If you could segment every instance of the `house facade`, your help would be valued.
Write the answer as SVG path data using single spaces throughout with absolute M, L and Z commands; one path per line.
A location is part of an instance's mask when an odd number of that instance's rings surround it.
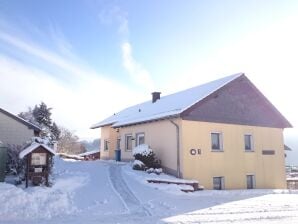
M 122 160 L 133 160 L 132 148 L 140 144 L 147 144 L 151 147 L 162 162 L 162 166 L 166 172 L 184 178 L 197 180 L 207 189 L 233 189 L 256 188 L 286 188 L 283 130 L 292 126 L 251 82 L 244 74 L 236 74 L 167 96 L 160 97 L 160 93 L 154 93 L 151 101 L 136 105 L 126 109 L 92 126 L 92 128 L 101 128 L 102 149 L 101 158 L 114 159 L 114 149 L 120 149 Z
M 29 122 L 1 108 L 0 109 L 0 141 L 5 145 L 12 145 L 19 146 L 23 145 L 26 141 L 30 140 L 31 137 L 38 136 L 40 132 L 40 128 Z

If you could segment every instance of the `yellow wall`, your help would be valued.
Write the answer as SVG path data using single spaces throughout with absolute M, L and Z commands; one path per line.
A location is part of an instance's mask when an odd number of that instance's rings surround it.
M 115 156 L 116 142 L 118 133 L 117 133 L 116 129 L 114 129 L 110 126 L 105 126 L 101 128 L 101 158 L 104 159 L 114 159 L 115 157 Z M 108 145 L 108 150 L 104 150 L 104 144 L 105 140 L 109 142 Z
M 121 136 L 121 157 L 125 160 L 129 160 L 133 159 L 132 152 L 130 151 L 125 151 L 125 134 L 131 134 L 135 139 L 137 133 L 145 133 L 145 144 L 147 144 L 153 149 L 157 156 L 157 158 L 161 160 L 163 166 L 172 170 L 176 171 L 177 167 L 176 138 L 176 129 L 174 125 L 168 120 L 160 120 L 162 121 L 148 123 L 121 128 L 120 129 L 119 133 Z M 181 121 L 174 118 L 174 121 L 179 123 Z M 134 148 L 136 143 L 135 140 L 132 143 Z
M 225 189 L 237 189 L 246 188 L 246 175 L 251 174 L 255 175 L 256 181 L 256 188 L 286 188 L 283 134 L 282 129 L 237 125 L 190 121 L 182 120 L 182 126 L 183 166 L 183 178 L 196 179 L 207 189 L 213 189 L 213 177 L 222 176 L 225 178 Z M 211 152 L 211 132 L 221 132 L 223 137 L 223 152 Z M 254 152 L 245 152 L 244 147 L 244 134 L 252 134 L 253 138 L 253 144 Z M 264 149 L 275 150 L 275 155 L 261 155 Z M 190 149 L 201 149 L 201 155 L 190 155 Z

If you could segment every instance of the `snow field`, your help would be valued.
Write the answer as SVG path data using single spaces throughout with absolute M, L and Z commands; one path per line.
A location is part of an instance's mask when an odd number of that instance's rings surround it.
M 277 223 L 294 224 L 298 223 L 298 191 L 278 190 L 231 190 L 219 191 L 207 190 L 190 193 L 181 192 L 181 185 L 147 183 L 147 179 L 167 179 L 175 182 L 176 178 L 164 174 L 158 175 L 130 169 L 132 164 L 128 163 L 109 161 L 86 161 L 64 160 L 56 158 L 54 169 L 54 184 L 51 188 L 43 187 L 32 187 L 26 188 L 0 182 L 0 224 L 52 224 L 56 223 L 71 224 L 119 223 L 123 224 L 148 223 L 238 223 Z

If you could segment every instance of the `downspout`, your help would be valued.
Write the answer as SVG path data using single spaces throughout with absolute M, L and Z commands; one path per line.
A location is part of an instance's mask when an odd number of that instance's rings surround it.
M 177 156 L 177 177 L 179 178 L 181 177 L 180 168 L 180 132 L 178 124 L 171 120 L 169 120 L 176 128 L 176 148 L 177 152 L 176 150 Z

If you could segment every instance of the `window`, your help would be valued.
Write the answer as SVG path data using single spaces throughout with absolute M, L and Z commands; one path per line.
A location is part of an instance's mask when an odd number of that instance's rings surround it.
M 255 176 L 253 175 L 246 175 L 247 189 L 254 189 L 255 187 Z
M 246 151 L 253 151 L 252 142 L 252 135 L 248 134 L 244 135 L 245 150 Z
M 110 143 L 106 140 L 104 140 L 104 151 L 108 151 L 109 147 L 108 149 L 108 143 Z
M 136 146 L 140 145 L 145 143 L 145 137 L 144 133 L 137 133 L 136 136 Z
M 121 149 L 120 148 L 121 139 L 119 137 L 117 140 L 117 149 Z
M 224 188 L 224 177 L 213 177 L 213 189 L 216 190 L 223 190 Z
M 131 134 L 127 134 L 126 136 L 125 134 L 125 150 L 127 151 L 131 151 L 132 149 L 132 135 Z
M 32 153 L 31 158 L 31 165 L 46 165 L 46 153 Z
M 223 150 L 222 147 L 222 137 L 221 133 L 211 133 L 211 144 L 212 150 L 216 151 L 220 151 Z

